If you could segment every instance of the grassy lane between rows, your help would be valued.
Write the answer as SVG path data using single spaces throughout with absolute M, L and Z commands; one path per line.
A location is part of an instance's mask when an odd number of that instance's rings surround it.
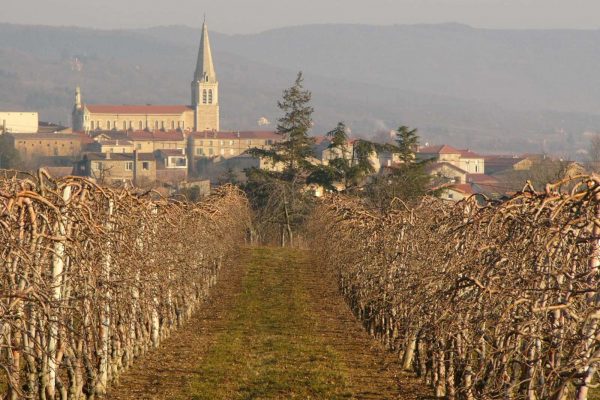
M 316 330 L 319 322 L 311 305 L 311 294 L 303 282 L 300 268 L 302 253 L 283 249 L 258 248 L 250 250 L 252 254 L 248 262 L 246 275 L 242 281 L 242 292 L 229 314 L 229 322 L 198 368 L 197 378 L 192 381 L 185 397 L 198 400 L 221 399 L 341 399 L 354 398 L 348 387 L 347 369 L 336 352 Z

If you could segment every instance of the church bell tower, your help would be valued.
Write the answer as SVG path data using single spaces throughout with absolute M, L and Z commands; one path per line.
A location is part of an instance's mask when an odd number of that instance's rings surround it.
M 191 84 L 192 96 L 192 106 L 194 109 L 194 130 L 198 132 L 207 131 L 217 131 L 220 129 L 219 122 L 219 99 L 218 82 L 214 67 L 206 22 L 204 22 L 197 62 L 193 80 Z

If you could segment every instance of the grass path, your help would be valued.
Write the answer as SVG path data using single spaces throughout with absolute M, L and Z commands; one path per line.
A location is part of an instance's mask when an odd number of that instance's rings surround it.
M 384 352 L 364 331 L 337 294 L 334 279 L 310 264 L 307 253 L 286 249 L 255 248 L 244 250 L 236 268 L 227 268 L 213 292 L 214 296 L 190 323 L 121 378 L 121 385 L 112 392 L 109 398 L 120 399 L 323 399 L 425 399 L 428 392 L 411 377 L 398 372 L 392 356 Z

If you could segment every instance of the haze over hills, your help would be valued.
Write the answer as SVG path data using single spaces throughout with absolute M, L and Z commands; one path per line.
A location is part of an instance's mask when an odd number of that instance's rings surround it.
M 224 35 L 212 32 L 211 39 L 220 83 L 222 124 L 223 129 L 254 129 L 260 117 L 267 117 L 274 124 L 279 114 L 276 104 L 283 89 L 291 85 L 298 70 L 305 71 L 305 86 L 312 90 L 316 134 L 322 134 L 343 119 L 356 134 L 369 135 L 404 124 L 419 127 L 424 141 L 450 143 L 483 151 L 508 152 L 557 152 L 571 157 L 587 145 L 586 131 L 600 131 L 600 74 L 595 68 L 600 62 L 600 31 L 545 30 L 541 31 L 492 30 L 478 29 L 456 24 L 437 25 L 370 26 L 362 25 L 318 25 L 283 28 L 250 35 Z M 135 30 L 107 31 L 70 27 L 61 28 L 0 24 L 0 108 L 23 108 L 41 111 L 42 119 L 69 122 L 74 87 L 81 83 L 84 101 L 95 103 L 189 103 L 190 85 L 201 30 L 178 26 Z M 80 73 L 76 60 L 82 64 Z

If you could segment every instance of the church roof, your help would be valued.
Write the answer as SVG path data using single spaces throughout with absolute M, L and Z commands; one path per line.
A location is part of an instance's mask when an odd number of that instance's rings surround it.
M 192 135 L 194 139 L 262 139 L 270 139 L 279 140 L 283 138 L 279 135 L 273 131 L 208 131 L 203 132 L 193 132 Z
M 141 115 L 158 114 L 169 114 L 178 115 L 187 111 L 191 111 L 194 109 L 186 105 L 119 105 L 97 104 L 86 104 L 85 106 L 89 112 L 99 114 L 137 114 Z
M 207 26 L 204 22 L 196 68 L 194 75 L 194 81 L 199 81 L 211 83 L 217 83 L 216 73 L 214 67 Z

